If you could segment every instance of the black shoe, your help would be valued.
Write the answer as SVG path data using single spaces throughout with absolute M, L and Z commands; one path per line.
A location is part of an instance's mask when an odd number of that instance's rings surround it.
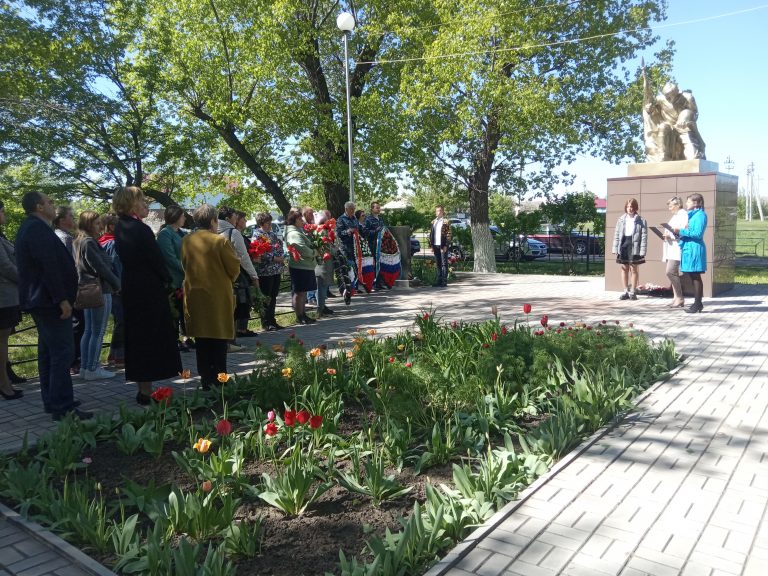
M 345 290 L 343 295 L 344 299 L 345 305 L 350 305 L 352 296 L 351 291 L 347 290 Z
M 52 421 L 59 421 L 65 417 L 69 414 L 72 414 L 76 418 L 80 420 L 87 420 L 93 418 L 93 413 L 79 410 L 74 408 L 63 413 L 52 413 Z
M 0 392 L 0 397 L 1 395 L 4 400 L 13 400 L 22 398 L 24 394 L 23 391 L 14 389 L 12 388 L 13 392 L 11 394 L 7 394 L 1 391 Z
M 9 361 L 6 365 L 6 372 L 10 382 L 13 384 L 19 384 L 27 382 L 27 379 L 16 374 L 13 369 L 13 368 Z
M 274 325 L 270 325 L 266 326 L 266 331 L 269 332 L 274 332 L 280 329 L 278 326 Z
M 329 291 L 327 294 L 327 298 L 336 298 L 339 296 L 333 293 Z
M 637 297 L 635 293 L 631 293 L 629 297 L 630 300 L 637 300 Z
M 71 407 L 74 408 L 80 407 L 79 406 L 83 403 L 79 400 L 74 400 Z M 44 409 L 45 413 L 52 414 L 52 410 L 50 408 L 46 407 Z
M 622 300 L 626 300 L 630 299 L 630 297 L 629 293 L 626 292 L 622 294 L 619 299 Z
M 442 287 L 442 284 L 439 282 L 437 282 L 432 284 L 432 287 Z
M 138 404 L 143 406 L 150 405 L 152 401 L 152 399 L 151 395 L 147 395 L 140 392 L 138 392 L 136 398 L 137 405 Z
M 334 311 L 326 306 L 324 306 L 320 312 L 321 314 L 326 315 L 333 315 L 334 313 Z
M 689 308 L 685 309 L 686 314 L 687 313 L 698 313 L 702 311 L 703 307 L 702 303 L 700 303 L 694 302 Z
M 236 337 L 244 337 L 242 338 L 254 337 L 258 336 L 258 333 L 250 330 L 247 330 L 243 332 L 237 332 Z
M 306 325 L 316 323 L 316 320 L 305 315 L 303 317 L 298 320 L 298 323 L 302 325 Z

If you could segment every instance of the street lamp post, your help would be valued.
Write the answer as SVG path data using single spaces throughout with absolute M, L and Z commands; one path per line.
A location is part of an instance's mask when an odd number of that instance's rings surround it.
M 348 51 L 348 39 L 351 32 L 355 26 L 355 20 L 353 15 L 348 12 L 342 12 L 337 18 L 337 26 L 343 33 L 344 61 L 346 92 L 346 107 L 347 125 L 348 147 L 349 173 L 349 185 L 350 201 L 355 202 L 354 181 L 353 156 L 352 130 L 350 96 L 349 64 Z

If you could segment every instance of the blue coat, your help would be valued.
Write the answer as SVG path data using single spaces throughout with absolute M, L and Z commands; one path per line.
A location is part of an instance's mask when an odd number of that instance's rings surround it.
M 681 229 L 679 233 L 680 239 L 681 257 L 680 272 L 706 273 L 707 265 L 706 249 L 703 238 L 707 225 L 707 216 L 703 209 L 697 208 L 688 212 L 688 223 L 687 228 Z
M 67 300 L 73 305 L 77 294 L 78 278 L 73 257 L 51 227 L 42 219 L 36 216 L 30 216 L 21 224 L 16 237 L 16 257 L 19 280 L 19 292 L 20 306 L 22 310 L 44 309 L 58 309 L 61 302 Z

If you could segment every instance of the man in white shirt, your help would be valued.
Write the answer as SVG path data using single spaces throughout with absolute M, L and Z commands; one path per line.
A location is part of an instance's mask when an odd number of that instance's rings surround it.
M 436 207 L 436 217 L 432 222 L 428 241 L 433 250 L 436 262 L 437 274 L 436 280 L 433 286 L 436 287 L 447 286 L 448 266 L 447 268 L 448 250 L 451 239 L 451 231 L 449 219 L 445 219 L 444 208 L 441 204 Z

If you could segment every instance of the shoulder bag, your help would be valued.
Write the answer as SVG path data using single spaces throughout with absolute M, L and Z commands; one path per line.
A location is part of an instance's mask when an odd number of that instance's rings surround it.
M 74 304 L 74 308 L 80 310 L 103 307 L 105 303 L 100 278 L 94 273 L 86 272 L 80 274 L 76 298 Z M 84 243 L 80 242 L 76 252 L 78 267 L 78 271 L 80 271 L 80 261 L 82 257 L 81 251 Z M 85 261 L 85 267 L 90 268 Z

